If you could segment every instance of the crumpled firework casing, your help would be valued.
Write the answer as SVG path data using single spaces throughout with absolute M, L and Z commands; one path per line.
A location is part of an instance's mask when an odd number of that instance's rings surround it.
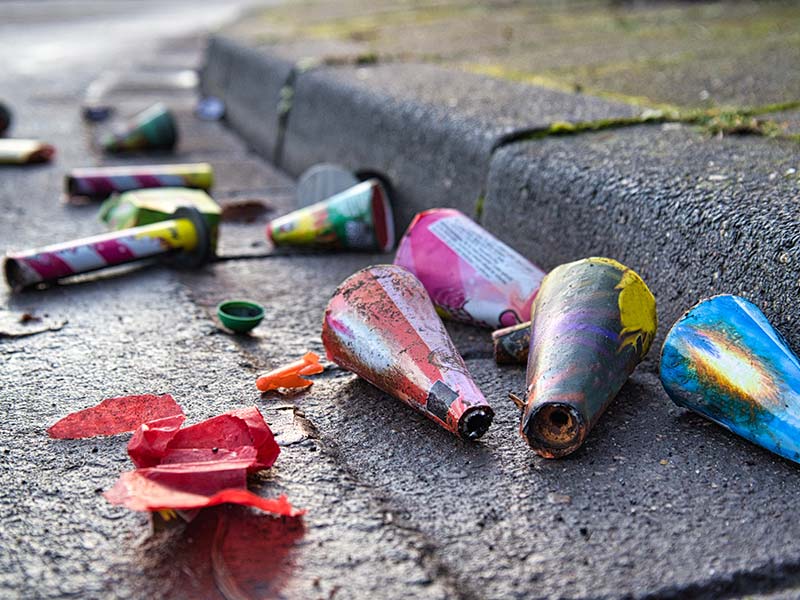
M 395 240 L 393 215 L 387 192 L 378 179 L 369 179 L 323 201 L 304 207 L 271 221 L 267 227 L 267 236 L 275 246 L 295 246 L 317 248 L 389 251 L 394 246 Z
M 377 265 L 359 271 L 340 284 L 329 303 L 323 319 L 322 340 L 330 360 L 362 377 L 380 389 L 406 403 L 450 431 L 468 440 L 476 439 L 485 433 L 492 421 L 493 411 L 474 382 L 421 283 L 407 270 L 394 265 Z
M 421 212 L 415 217 L 399 244 L 394 263 L 406 268 L 420 279 L 442 317 L 490 328 L 509 326 L 530 320 L 531 305 L 545 273 L 525 258 L 460 212 L 453 209 L 439 208 Z
M 660 367 L 661 381 L 670 398 L 678 405 L 696 412 L 737 434 L 777 454 L 800 463 L 800 361 L 758 308 L 746 299 L 730 295 L 721 295 L 701 301 L 684 314 L 672 327 L 663 344 Z
M 560 266 L 546 276 L 534 302 L 527 373 L 527 396 L 519 431 L 532 448 L 544 458 L 564 457 L 579 448 L 589 431 L 647 352 L 657 329 L 656 305 L 654 297 L 642 279 L 632 270 L 609 258 L 588 258 Z

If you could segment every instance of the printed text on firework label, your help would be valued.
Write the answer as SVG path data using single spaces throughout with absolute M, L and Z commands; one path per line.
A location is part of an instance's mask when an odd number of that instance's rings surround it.
M 514 283 L 523 287 L 529 286 L 532 293 L 538 286 L 543 274 L 532 266 L 525 258 L 482 230 L 475 224 L 463 218 L 457 217 L 446 217 L 428 226 L 430 231 L 484 277 L 496 284 L 503 285 Z

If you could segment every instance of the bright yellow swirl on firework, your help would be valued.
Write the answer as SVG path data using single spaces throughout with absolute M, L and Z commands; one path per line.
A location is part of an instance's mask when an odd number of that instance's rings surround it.
M 596 257 L 588 260 L 595 262 L 608 265 L 615 268 L 621 272 L 621 279 L 615 289 L 620 291 L 618 298 L 618 303 L 620 314 L 620 321 L 623 328 L 619 335 L 620 343 L 617 351 L 621 352 L 628 346 L 640 349 L 639 354 L 642 358 L 648 351 L 657 329 L 657 319 L 655 299 L 647 286 L 637 273 L 615 260 L 607 258 Z

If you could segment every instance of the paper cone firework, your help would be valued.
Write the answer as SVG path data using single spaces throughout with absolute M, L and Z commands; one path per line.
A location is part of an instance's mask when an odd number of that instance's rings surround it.
M 267 227 L 267 236 L 275 246 L 296 246 L 320 248 L 387 251 L 394 247 L 394 224 L 391 207 L 386 191 L 378 179 L 370 179 L 352 187 L 326 200 L 297 210 L 272 221 Z
M 178 136 L 176 121 L 171 111 L 164 104 L 158 103 L 147 109 L 135 117 L 121 130 L 110 135 L 104 140 L 102 145 L 104 150 L 113 153 L 159 150 L 163 151 L 172 150 L 176 145 Z
M 777 454 L 800 463 L 800 361 L 758 308 L 746 299 L 729 295 L 722 295 L 701 301 L 681 317 L 671 329 L 663 345 L 660 368 L 661 381 L 670 398 L 678 405 L 696 412 L 737 434 Z
M 361 270 L 347 279 L 337 290 L 330 301 L 324 316 L 322 338 L 329 359 L 360 376 L 387 393 L 401 400 L 452 432 L 470 441 L 481 437 L 491 424 L 493 412 L 472 379 L 421 283 L 408 270 L 392 265 L 378 265 Z
M 545 273 L 521 255 L 496 238 L 457 210 L 440 208 L 419 213 L 414 219 L 399 244 L 394 264 L 405 267 L 419 278 L 442 316 L 447 318 L 491 328 L 511 326 L 529 320 L 531 305 Z
M 575 451 L 583 442 L 589 431 L 647 352 L 657 329 L 656 301 L 642 279 L 632 270 L 611 259 L 589 258 L 559 266 L 546 276 L 534 303 L 527 371 L 527 395 L 520 426 L 521 434 L 537 453 L 547 458 L 561 457 Z

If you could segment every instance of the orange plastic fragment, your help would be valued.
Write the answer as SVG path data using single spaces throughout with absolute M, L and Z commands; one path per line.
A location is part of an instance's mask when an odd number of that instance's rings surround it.
M 256 382 L 256 387 L 262 392 L 283 388 L 298 389 L 305 388 L 311 386 L 313 382 L 300 376 L 316 374 L 320 373 L 325 369 L 319 362 L 320 358 L 315 352 L 307 352 L 302 358 L 295 361 L 259 377 Z

